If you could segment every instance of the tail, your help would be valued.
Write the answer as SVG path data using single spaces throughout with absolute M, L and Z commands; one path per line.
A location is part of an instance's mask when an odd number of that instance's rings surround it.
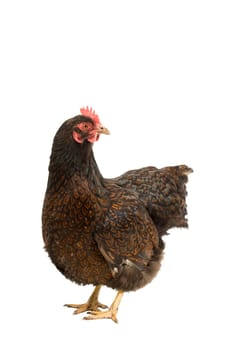
M 187 192 L 186 185 L 188 181 L 188 175 L 194 171 L 191 168 L 185 165 L 181 165 L 179 166 L 175 166 L 167 167 L 159 169 L 161 182 L 157 187 L 157 191 L 156 192 L 161 194 L 161 196 L 157 196 L 156 200 L 154 200 L 148 204 L 148 209 L 151 216 L 159 232 L 160 236 L 166 235 L 169 229 L 177 227 L 186 228 L 188 227 L 187 212 L 187 207 L 186 200 Z
M 186 184 L 188 181 L 188 175 L 194 171 L 191 168 L 185 165 L 181 165 L 177 166 L 171 166 L 160 169 L 153 167 L 147 167 L 129 171 L 117 178 L 108 181 L 112 181 L 119 186 L 130 190 L 134 192 L 144 204 L 156 226 L 160 236 L 165 235 L 170 228 L 179 227 L 188 227 L 188 222 L 186 217 L 187 213 L 186 198 L 187 193 Z

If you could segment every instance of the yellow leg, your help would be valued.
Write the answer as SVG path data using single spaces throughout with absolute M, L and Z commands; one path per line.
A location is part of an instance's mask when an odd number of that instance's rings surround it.
M 64 306 L 76 309 L 73 314 L 79 314 L 83 312 L 90 311 L 99 311 L 99 308 L 104 308 L 102 309 L 108 308 L 106 305 L 102 304 L 98 301 L 98 297 L 101 287 L 101 285 L 97 285 L 99 286 L 96 286 L 93 292 L 87 302 L 83 304 L 65 304 Z
M 122 298 L 124 292 L 119 290 L 113 302 L 108 310 L 104 311 L 96 310 L 98 311 L 92 311 L 88 312 L 89 316 L 84 317 L 84 320 L 88 320 L 103 319 L 108 318 L 106 319 L 111 319 L 115 322 L 118 323 L 117 316 L 118 308 Z

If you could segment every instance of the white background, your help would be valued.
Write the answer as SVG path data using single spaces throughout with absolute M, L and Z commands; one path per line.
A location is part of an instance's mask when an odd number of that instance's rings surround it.
M 88 1 L 9 1 L 1 1 L 0 10 L 1 59 L 0 94 L 1 135 L 1 242 L 0 246 L 1 282 L 0 312 L 2 349 L 77 349 L 81 347 L 100 349 L 141 348 L 174 349 L 233 349 L 233 297 L 234 293 L 233 282 L 233 130 L 234 62 L 233 39 L 234 27 L 232 1 L 166 1 Z M 103 124 L 111 130 L 111 136 L 102 137 L 93 150 L 104 177 L 116 176 L 129 169 L 149 165 L 162 166 L 185 163 L 194 168 L 194 173 L 190 178 L 188 203 L 190 230 L 173 230 L 166 240 L 166 254 L 160 274 L 151 284 L 135 293 L 126 293 L 120 306 L 118 326 L 109 320 L 83 322 L 81 316 L 71 316 L 71 310 L 61 307 L 66 303 L 83 303 L 92 291 L 92 286 L 80 287 L 65 279 L 51 263 L 43 249 L 41 234 L 41 208 L 47 180 L 47 169 L 52 140 L 57 129 L 64 120 L 77 114 L 83 105 L 94 106 Z M 100 298 L 101 302 L 110 304 L 115 295 L 114 291 L 104 288 Z

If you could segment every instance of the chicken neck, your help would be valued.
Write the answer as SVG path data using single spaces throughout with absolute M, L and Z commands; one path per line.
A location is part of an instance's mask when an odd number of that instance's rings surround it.
M 101 196 L 106 194 L 106 189 L 104 183 L 103 178 L 97 164 L 94 156 L 92 147 L 92 143 L 86 141 L 82 144 L 78 144 L 74 142 L 61 145 L 57 142 L 54 143 L 50 160 L 49 171 L 49 176 L 47 190 L 52 190 L 58 191 L 60 187 L 71 180 L 74 175 L 78 175 L 81 179 L 88 179 L 90 190 L 97 195 Z

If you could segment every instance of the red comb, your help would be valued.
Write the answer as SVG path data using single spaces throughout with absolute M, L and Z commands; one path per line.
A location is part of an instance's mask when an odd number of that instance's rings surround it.
M 83 108 L 85 107 L 81 108 L 80 107 L 80 111 L 83 116 L 90 117 L 94 122 L 95 123 L 100 124 L 99 116 L 96 113 L 95 115 L 95 110 L 92 110 L 92 106 L 89 110 L 89 107 Z

